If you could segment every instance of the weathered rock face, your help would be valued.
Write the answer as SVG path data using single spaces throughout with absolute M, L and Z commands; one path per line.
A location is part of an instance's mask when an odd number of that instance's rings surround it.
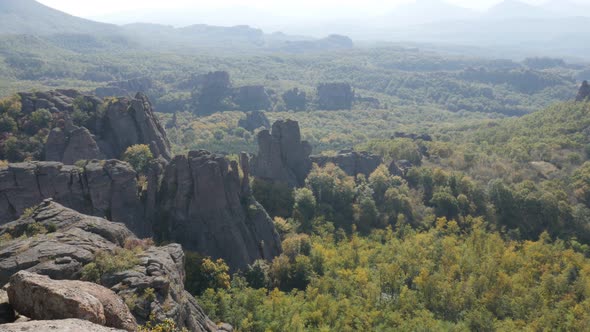
M 81 276 L 82 268 L 95 260 L 96 254 L 100 252 L 114 253 L 119 250 L 131 239 L 137 240 L 129 230 L 122 224 L 110 222 L 102 218 L 87 216 L 50 201 L 45 201 L 28 216 L 0 227 L 0 236 L 8 234 L 15 239 L 4 244 L 0 250 L 0 286 L 5 285 L 11 276 L 22 270 L 48 276 L 55 280 L 78 280 Z M 157 322 L 168 318 L 173 319 L 180 328 L 184 327 L 191 331 L 217 331 L 216 327 L 207 317 L 191 295 L 184 291 L 184 255 L 180 245 L 173 244 L 163 247 L 149 247 L 138 254 L 138 263 L 127 271 L 108 273 L 102 276 L 101 284 L 115 292 L 119 296 L 126 299 L 136 297 L 142 299 L 130 310 L 139 324 L 144 324 L 152 313 Z M 87 300 L 88 308 L 93 308 L 99 304 L 103 305 L 103 314 L 105 322 L 109 319 L 105 313 L 105 303 L 114 312 L 121 311 L 108 300 L 112 297 L 104 297 L 104 292 L 97 293 L 94 286 L 83 287 L 76 283 L 71 287 L 75 293 L 83 290 L 97 301 Z M 54 231 L 48 234 L 42 234 L 18 239 L 31 229 L 40 226 Z M 143 296 L 146 288 L 154 289 L 154 296 L 149 298 Z M 19 296 L 17 302 L 30 300 Z M 89 315 L 100 319 L 100 315 Z
M 270 123 L 264 112 L 258 111 L 254 111 L 246 113 L 246 118 L 239 119 L 238 126 L 252 132 L 259 128 L 270 129 Z
M 66 164 L 73 164 L 79 160 L 86 160 L 112 158 L 120 158 L 127 148 L 132 145 L 139 144 L 148 144 L 154 155 L 169 160 L 171 156 L 170 144 L 161 125 L 155 115 L 148 99 L 144 94 L 138 93 L 135 98 L 121 98 L 109 104 L 104 115 L 99 110 L 102 100 L 95 97 L 83 95 L 73 90 L 61 90 L 43 93 L 29 94 L 21 94 L 23 105 L 22 112 L 31 112 L 40 108 L 50 107 L 51 112 L 58 114 L 57 118 L 61 120 L 51 132 L 45 146 L 45 160 L 62 162 Z M 80 103 L 91 109 L 95 120 L 85 128 L 74 125 L 70 119 L 75 107 L 75 103 Z
M 354 99 L 354 93 L 350 84 L 346 83 L 325 83 L 321 84 L 317 87 L 318 101 L 320 109 L 325 110 L 343 110 L 352 108 L 352 103 Z
M 239 106 L 240 110 L 245 111 L 270 110 L 271 106 L 271 102 L 270 97 L 263 85 L 254 85 L 252 86 L 244 86 L 237 88 L 235 92 L 234 91 L 233 101 Z
M 119 158 L 125 151 L 130 146 L 138 144 L 145 144 L 149 145 L 152 152 L 156 158 L 160 156 L 169 161 L 172 157 L 170 145 L 164 130 L 154 113 L 147 97 L 139 92 L 134 99 L 122 98 L 113 103 L 109 104 L 104 117 L 100 137 L 99 145 L 108 157 Z
M 307 103 L 307 99 L 305 91 L 301 91 L 297 88 L 294 88 L 285 92 L 282 96 L 282 98 L 288 110 L 301 111 L 306 109 Z
M 81 127 L 73 127 L 67 133 L 65 129 L 58 128 L 54 128 L 50 133 L 47 140 L 45 150 L 45 160 L 50 161 L 59 161 L 71 165 L 80 160 L 104 159 L 104 157 L 97 144 L 93 136 L 88 129 Z
M 187 248 L 204 254 L 224 258 L 233 269 L 241 268 L 259 258 L 270 259 L 280 253 L 281 247 L 272 222 L 264 210 L 252 197 L 249 186 L 249 167 L 247 158 L 241 158 L 244 179 L 240 181 L 237 163 L 229 164 L 225 158 L 200 151 L 177 157 L 164 169 L 161 164 L 155 164 L 146 171 L 148 185 L 146 191 L 138 192 L 137 175 L 129 164 L 117 160 L 101 161 L 91 161 L 82 167 L 65 165 L 55 162 L 34 162 L 11 164 L 0 168 L 0 224 L 16 219 L 28 208 L 50 198 L 68 207 L 84 213 L 123 223 L 137 235 L 143 237 L 155 236 L 181 243 Z M 159 186 L 161 173 L 164 178 Z
M 75 90 L 55 90 L 55 91 L 24 93 L 18 93 L 21 99 L 22 105 L 21 111 L 26 114 L 29 114 L 40 109 L 47 109 L 53 113 L 60 112 L 74 112 L 74 103 L 76 99 L 82 100 L 86 103 L 89 103 L 94 105 L 98 105 L 103 102 L 98 98 L 84 95 L 80 92 Z
M 112 291 L 102 286 L 88 282 L 76 281 L 55 281 L 46 276 L 24 271 L 20 271 L 11 277 L 7 290 L 10 302 L 16 311 L 34 320 L 45 320 L 75 318 L 86 320 L 101 325 L 132 331 L 137 330 L 137 323 L 122 299 Z
M 351 150 L 344 150 L 339 152 L 336 156 L 311 156 L 312 162 L 317 164 L 322 167 L 329 163 L 333 163 L 340 168 L 346 173 L 351 176 L 356 176 L 357 174 L 361 174 L 368 176 L 374 172 L 383 162 L 383 160 L 380 156 L 371 154 L 366 152 L 359 152 Z
M 272 127 L 272 134 L 267 130 L 261 131 L 258 135 L 258 141 L 259 149 L 258 154 L 252 159 L 252 175 L 262 179 L 267 180 L 287 183 L 293 187 L 302 186 L 311 168 L 311 161 L 309 157 L 312 151 L 311 145 L 306 141 L 302 141 L 300 132 L 299 125 L 296 121 L 288 120 L 285 121 L 281 120 L 274 123 Z
M 167 167 L 165 171 L 161 189 L 158 195 L 159 229 L 156 233 L 163 234 L 165 238 L 183 244 L 185 249 L 199 252 L 217 258 L 222 258 L 234 269 L 240 269 L 257 259 L 271 259 L 281 252 L 280 239 L 274 228 L 272 221 L 263 208 L 253 199 L 247 184 L 240 180 L 239 170 L 236 162 L 229 163 L 224 157 L 211 154 L 206 151 L 194 151 L 185 156 L 176 156 Z M 248 166 L 243 164 L 244 178 L 248 177 Z
M 194 95 L 196 102 L 197 113 L 201 115 L 208 115 L 216 112 L 223 111 L 227 109 L 226 99 L 231 98 L 232 94 L 232 87 L 229 74 L 228 72 L 221 71 L 217 71 L 202 75 L 196 76 L 193 81 L 196 85 Z
M 103 326 L 88 321 L 77 319 L 67 319 L 63 320 L 37 321 L 32 321 L 19 323 L 5 324 L 0 326 L 0 330 L 3 332 L 21 332 L 25 331 L 46 332 L 78 332 L 82 331 L 87 332 L 124 332 L 125 330 L 116 329 Z
M 586 80 L 582 82 L 582 84 L 576 97 L 576 101 L 578 102 L 587 101 L 590 96 L 590 86 Z
M 76 166 L 65 165 L 55 162 L 31 162 L 10 164 L 5 167 L 0 167 L 0 224 L 16 219 L 28 208 L 37 204 L 48 198 L 52 198 L 58 202 L 83 213 L 104 217 L 119 222 L 123 222 L 139 236 L 151 236 L 151 225 L 144 217 L 144 207 L 138 194 L 136 174 L 129 164 L 117 160 L 101 161 L 89 161 L 82 169 Z

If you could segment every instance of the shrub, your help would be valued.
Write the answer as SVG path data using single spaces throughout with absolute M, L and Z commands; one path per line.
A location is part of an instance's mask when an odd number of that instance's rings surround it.
M 98 283 L 102 277 L 107 274 L 125 271 L 131 268 L 139 263 L 139 260 L 135 252 L 130 250 L 120 248 L 122 249 L 117 249 L 113 252 L 100 251 L 95 254 L 94 261 L 84 266 L 82 270 L 82 279 Z
M 18 129 L 18 127 L 17 123 L 13 118 L 6 114 L 0 116 L 0 132 L 11 133 L 16 133 Z
M 30 118 L 33 124 L 39 129 L 43 128 L 47 128 L 53 120 L 53 116 L 49 110 L 45 109 L 40 109 L 36 111 L 35 111 L 31 114 Z
M 123 160 L 129 163 L 133 167 L 136 172 L 140 173 L 144 172 L 147 167 L 154 157 L 148 145 L 141 144 L 131 146 L 124 152 L 123 156 Z

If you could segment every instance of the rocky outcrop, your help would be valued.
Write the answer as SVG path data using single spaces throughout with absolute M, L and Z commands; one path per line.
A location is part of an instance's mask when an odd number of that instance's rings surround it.
M 47 139 L 45 149 L 45 160 L 50 161 L 59 161 L 71 165 L 80 160 L 104 159 L 104 157 L 97 144 L 93 136 L 87 128 L 72 126 L 66 133 L 66 129 L 56 128 L 52 129 Z
M 354 92 L 349 83 L 322 83 L 317 88 L 319 109 L 324 110 L 344 110 L 351 109 L 354 98 Z
M 239 176 L 238 163 L 230 163 L 223 157 L 210 154 L 204 150 L 177 157 L 164 169 L 160 164 L 152 164 L 146 172 L 147 187 L 140 191 L 136 174 L 129 164 L 117 160 L 101 161 L 94 160 L 80 166 L 70 166 L 55 162 L 32 162 L 12 164 L 0 168 L 0 224 L 16 219 L 28 208 L 50 198 L 68 207 L 84 213 L 123 223 L 137 235 L 143 237 L 154 236 L 180 243 L 188 249 L 218 258 L 224 258 L 233 269 L 241 268 L 260 258 L 270 259 L 280 253 L 281 247 L 272 222 L 262 207 L 255 201 L 250 192 L 248 158 L 242 158 L 243 180 Z M 160 178 L 163 173 L 163 179 L 160 186 Z
M 25 331 L 46 332 L 78 332 L 82 331 L 87 332 L 124 332 L 124 330 L 116 329 L 103 326 L 88 321 L 77 319 L 67 319 L 63 320 L 37 321 L 22 322 L 20 323 L 5 324 L 0 326 L 0 331 L 5 332 L 21 332 Z
M 261 128 L 266 129 L 270 129 L 270 123 L 264 112 L 260 111 L 253 111 L 247 113 L 245 118 L 239 119 L 238 126 L 247 130 L 253 132 L 257 129 Z
M 151 105 L 147 97 L 143 93 L 138 93 L 134 99 L 125 98 L 121 98 L 109 104 L 105 113 L 100 134 L 99 145 L 107 157 L 120 158 L 127 148 L 132 145 L 141 144 L 149 145 L 154 156 L 170 160 L 172 156 L 170 144 L 163 128 L 154 113 Z
M 273 124 L 271 133 L 267 130 L 261 131 L 258 135 L 258 144 L 259 148 L 258 153 L 252 160 L 252 175 L 261 179 L 278 182 L 282 182 L 294 187 L 303 185 L 306 178 L 311 168 L 311 161 L 309 157 L 312 151 L 311 145 L 306 141 L 302 141 L 300 131 L 299 125 L 296 121 L 288 120 L 279 120 Z
M 388 169 L 390 174 L 396 176 L 405 177 L 410 169 L 414 166 L 410 161 L 406 160 L 400 160 L 398 161 L 392 161 L 389 166 Z
M 11 305 L 18 312 L 34 320 L 44 320 L 76 318 L 102 325 L 132 331 L 137 330 L 137 323 L 122 299 L 112 291 L 100 285 L 81 281 L 59 281 L 53 280 L 46 276 L 24 271 L 20 271 L 11 277 L 7 290 Z
M 333 163 L 350 176 L 356 176 L 357 174 L 361 174 L 368 176 L 374 172 L 383 162 L 383 160 L 380 156 L 371 154 L 366 152 L 359 152 L 351 150 L 344 150 L 339 152 L 336 156 L 311 156 L 312 162 L 317 164 L 322 167 L 329 163 Z
M 241 180 L 237 162 L 228 162 L 224 157 L 212 154 L 206 151 L 194 151 L 185 156 L 176 156 L 165 169 L 161 190 L 158 195 L 159 229 L 156 233 L 163 234 L 165 239 L 181 243 L 187 249 L 218 258 L 223 258 L 234 270 L 243 268 L 257 259 L 271 259 L 281 252 L 280 239 L 274 228 L 272 221 L 260 204 L 257 203 L 250 193 L 249 186 Z M 249 177 L 247 161 L 242 158 L 242 168 L 245 178 Z
M 83 266 L 94 262 L 98 253 L 105 253 L 114 255 L 127 244 L 139 241 L 133 235 L 123 224 L 113 223 L 101 218 L 84 215 L 51 201 L 45 201 L 27 216 L 0 227 L 0 235 L 4 238 L 9 236 L 14 239 L 3 244 L 0 250 L 0 286 L 5 285 L 14 274 L 22 270 L 47 276 L 55 280 L 50 283 L 60 280 L 77 280 L 81 278 Z M 163 247 L 148 246 L 144 249 L 136 250 L 137 263 L 127 270 L 105 273 L 100 278 L 101 285 L 110 289 L 133 306 L 129 308 L 138 323 L 143 325 L 151 316 L 158 322 L 168 318 L 173 319 L 180 328 L 186 328 L 191 331 L 216 331 L 217 327 L 210 321 L 191 295 L 184 291 L 183 285 L 185 276 L 184 265 L 184 256 L 181 246 L 176 243 Z M 86 299 L 87 307 L 93 310 L 100 304 L 104 307 L 115 308 L 114 313 L 120 310 L 115 307 L 103 297 L 104 292 L 97 293 L 93 287 L 80 286 L 86 284 L 66 282 L 74 293 L 84 291 L 97 301 Z M 19 296 L 16 301 L 41 301 L 45 305 L 49 303 L 40 300 L 33 293 L 30 299 Z M 153 289 L 153 296 L 144 296 L 147 288 Z M 34 235 L 30 230 L 43 230 Z M 18 277 L 12 277 L 11 284 L 16 280 L 18 285 Z M 88 315 L 96 318 L 100 320 L 100 315 Z M 63 305 L 53 310 L 64 310 Z
M 197 76 L 193 79 L 193 83 L 195 84 L 193 93 L 196 101 L 196 112 L 200 115 L 208 115 L 228 109 L 227 101 L 232 95 L 232 87 L 229 72 L 217 71 L 215 72 L 210 72 L 207 74 Z
M 292 89 L 287 91 L 281 96 L 288 110 L 301 111 L 305 110 L 307 105 L 307 99 L 305 91 L 302 91 L 297 88 Z
M 148 99 L 144 94 L 139 93 L 133 98 L 126 97 L 117 99 L 105 106 L 100 98 L 84 95 L 74 90 L 59 90 L 42 93 L 24 93 L 20 94 L 22 101 L 22 111 L 28 114 L 40 108 L 48 108 L 54 115 L 55 125 L 50 133 L 45 146 L 44 159 L 48 161 L 58 161 L 67 164 L 73 164 L 77 161 L 82 160 L 120 158 L 129 146 L 139 144 L 145 144 L 149 146 L 154 156 L 163 158 L 167 160 L 171 159 L 170 144 L 161 125 L 155 115 Z M 88 118 L 84 123 L 74 124 L 72 119 L 75 114 L 85 113 Z M 103 107 L 107 107 L 105 112 L 99 111 Z
M 107 218 L 119 222 L 123 222 L 139 236 L 150 236 L 152 231 L 151 225 L 144 217 L 144 207 L 138 193 L 136 174 L 129 164 L 117 160 L 99 161 L 94 160 L 80 166 L 65 165 L 55 162 L 31 162 L 10 164 L 4 167 L 0 167 L 0 224 L 16 219 L 28 208 L 37 204 L 48 198 L 52 198 L 58 202 L 83 213 Z
M 248 111 L 269 110 L 272 104 L 270 97 L 266 89 L 261 85 L 254 85 L 250 86 L 243 86 L 236 89 L 234 93 L 233 100 L 238 106 L 240 110 L 244 111 Z
M 576 101 L 578 102 L 587 101 L 590 96 L 590 86 L 586 80 L 584 80 L 580 88 L 576 97 Z

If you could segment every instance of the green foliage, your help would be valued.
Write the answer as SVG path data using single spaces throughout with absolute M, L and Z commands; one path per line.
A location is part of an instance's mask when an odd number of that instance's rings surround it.
M 192 252 L 186 252 L 185 267 L 186 274 L 185 289 L 192 294 L 199 295 L 209 288 L 230 288 L 230 283 L 229 268 L 225 262 L 221 259 L 213 260 L 211 259 Z
M 30 118 L 31 122 L 38 128 L 44 128 L 48 127 L 51 123 L 53 119 L 53 115 L 46 109 L 39 109 L 31 113 Z
M 277 257 L 270 268 L 278 273 L 308 280 L 308 286 L 299 290 L 287 292 L 276 289 L 266 294 L 264 290 L 255 290 L 236 278 L 229 289 L 208 290 L 198 299 L 213 319 L 227 321 L 240 331 L 289 330 L 397 330 L 404 331 L 427 330 L 531 330 L 547 328 L 580 331 L 586 330 L 585 322 L 590 318 L 590 307 L 586 299 L 589 294 L 590 260 L 568 248 L 561 240 L 553 242 L 545 240 L 515 242 L 503 239 L 500 233 L 488 230 L 480 219 L 470 219 L 470 229 L 464 234 L 457 232 L 456 224 L 443 218 L 436 228 L 424 232 L 381 230 L 364 237 L 356 235 L 341 241 L 333 241 L 318 237 L 311 237 L 311 253 L 322 257 L 325 272 L 320 276 L 307 266 L 312 259 L 302 253 L 297 256 L 293 267 L 286 267 L 290 261 L 286 256 Z
M 134 145 L 127 148 L 122 157 L 123 160 L 129 162 L 134 169 L 137 173 L 141 173 L 145 172 L 147 167 L 154 157 L 148 145 L 141 144 L 139 145 Z
M 0 132 L 9 133 L 13 133 L 17 132 L 18 128 L 18 125 L 16 121 L 11 117 L 7 114 L 4 114 L 0 116 Z
M 84 266 L 82 270 L 82 279 L 85 280 L 100 283 L 101 278 L 106 275 L 127 270 L 133 267 L 139 263 L 139 260 L 137 256 L 138 251 L 136 249 L 135 251 L 126 249 L 119 248 L 114 250 L 114 252 L 100 251 L 95 254 L 93 262 L 90 263 Z
M 294 204 L 294 200 L 293 191 L 288 184 L 277 182 L 275 183 L 256 178 L 252 182 L 252 188 L 253 194 L 257 201 L 261 203 L 265 208 L 269 215 L 274 216 L 286 217 L 291 215 Z
M 303 188 L 294 190 L 294 199 L 293 216 L 295 220 L 299 223 L 301 232 L 309 233 L 312 229 L 312 219 L 314 218 L 316 206 L 316 200 L 312 191 L 307 188 Z

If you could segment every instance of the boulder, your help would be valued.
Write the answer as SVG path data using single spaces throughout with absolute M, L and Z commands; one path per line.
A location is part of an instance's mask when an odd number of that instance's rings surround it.
M 16 320 L 16 316 L 13 308 L 9 301 L 8 295 L 6 291 L 2 289 L 0 289 L 0 324 L 12 323 Z
M 0 287 L 8 282 L 10 276 L 22 270 L 48 276 L 60 283 L 66 280 L 78 280 L 81 276 L 82 267 L 94 261 L 97 252 L 114 253 L 126 244 L 140 241 L 122 224 L 110 222 L 101 218 L 84 215 L 48 200 L 39 206 L 28 216 L 0 227 L 0 236 L 8 234 L 14 239 L 6 243 L 0 251 Z M 171 244 L 164 247 L 156 247 L 149 245 L 137 253 L 137 264 L 126 271 L 107 273 L 100 278 L 101 285 L 108 288 L 125 300 L 135 302 L 131 312 L 138 323 L 143 325 L 152 315 L 156 323 L 169 319 L 174 320 L 179 328 L 186 328 L 191 331 L 216 331 L 217 327 L 207 317 L 194 298 L 184 290 L 184 254 L 180 245 Z M 79 282 L 74 282 L 71 288 L 77 291 L 83 289 L 102 305 L 105 323 L 110 320 L 108 312 L 120 312 L 120 302 L 108 296 L 113 302 L 104 300 L 103 295 L 112 293 L 100 289 L 100 293 L 91 285 L 81 288 Z M 40 233 L 34 236 L 23 238 L 19 237 L 29 229 L 51 229 L 51 233 Z M 147 288 L 153 289 L 153 297 L 144 296 Z
M 88 282 L 65 280 L 53 280 L 46 276 L 24 271 L 20 271 L 11 277 L 7 290 L 10 302 L 15 310 L 34 320 L 45 320 L 75 318 L 86 320 L 98 324 L 134 332 L 137 328 L 136 321 L 123 301 L 112 291 L 102 286 Z
M 312 163 L 309 157 L 312 151 L 311 145 L 306 141 L 302 141 L 298 122 L 290 120 L 279 120 L 272 125 L 272 133 L 267 130 L 261 131 L 258 135 L 258 154 L 252 159 L 252 175 L 265 180 L 276 182 L 282 182 L 294 187 L 302 186 L 311 168 Z
M 576 101 L 578 102 L 587 101 L 590 96 L 590 86 L 588 83 L 588 81 L 584 80 L 580 88 L 576 97 Z
M 64 282 L 53 281 L 48 277 L 24 271 L 20 271 L 11 277 L 9 286 L 7 290 L 10 302 L 17 312 L 21 313 L 35 320 L 45 320 L 75 318 L 85 320 L 102 325 L 106 325 L 106 320 L 103 306 L 97 298 L 82 290 L 73 288 L 69 286 Z
M 247 130 L 253 132 L 257 129 L 261 128 L 266 129 L 270 129 L 270 123 L 264 112 L 260 111 L 254 111 L 246 113 L 246 118 L 239 119 L 238 126 Z
M 340 168 L 347 174 L 350 176 L 355 176 L 358 174 L 362 174 L 368 177 L 371 174 L 383 163 L 383 159 L 380 156 L 371 154 L 367 152 L 359 152 L 351 150 L 344 150 L 339 152 L 336 156 L 310 156 L 312 162 L 317 164 L 322 167 L 329 163 L 333 163 Z
M 77 319 L 65 319 L 61 320 L 33 321 L 24 322 L 0 325 L 0 331 L 5 332 L 21 332 L 25 331 L 46 332 L 82 332 L 80 331 L 89 332 L 124 332 L 124 330 L 116 329 L 103 326 L 88 321 Z
M 229 162 L 222 156 L 215 155 L 206 151 L 194 151 L 185 156 L 176 156 L 165 169 L 161 188 L 158 194 L 158 233 L 169 237 L 164 239 L 180 243 L 187 249 L 217 258 L 223 258 L 233 270 L 243 268 L 258 259 L 271 259 L 281 253 L 280 239 L 268 214 L 252 196 L 248 185 L 240 179 L 238 162 Z M 247 162 L 242 160 L 244 178 L 249 178 Z
M 324 110 L 344 110 L 351 109 L 354 98 L 354 92 L 349 83 L 322 83 L 317 88 L 319 109 Z

